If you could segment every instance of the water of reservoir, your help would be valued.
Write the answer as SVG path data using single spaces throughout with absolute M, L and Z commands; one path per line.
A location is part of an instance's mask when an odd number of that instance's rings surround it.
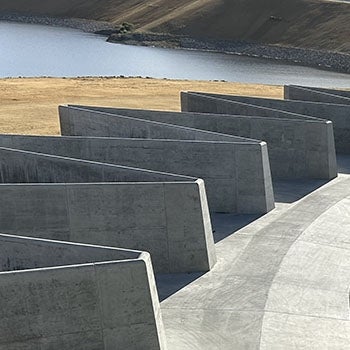
M 204 52 L 112 44 L 105 41 L 105 37 L 84 33 L 77 30 L 62 28 L 35 25 L 0 22 L 0 77 L 27 77 L 50 76 L 56 77 L 95 76 L 146 76 L 160 78 L 205 80 L 223 80 L 239 82 L 274 84 L 295 84 L 334 87 L 350 87 L 350 75 L 324 71 L 312 68 L 280 63 L 270 60 L 251 58 L 233 55 Z

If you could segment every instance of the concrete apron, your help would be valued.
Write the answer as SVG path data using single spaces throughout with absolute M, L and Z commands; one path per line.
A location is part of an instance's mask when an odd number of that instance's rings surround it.
M 276 209 L 233 234 L 226 233 L 227 237 L 216 244 L 218 262 L 211 272 L 199 277 L 194 275 L 191 283 L 163 301 L 161 305 L 168 343 L 170 350 L 198 349 L 202 350 L 251 349 L 267 349 L 324 348 L 326 344 L 331 344 L 332 349 L 344 349 L 349 347 L 350 341 L 349 303 L 350 267 L 349 231 L 350 223 L 350 175 L 343 173 L 339 177 L 299 200 L 289 203 L 288 193 L 281 197 Z M 289 194 L 293 194 L 295 182 L 285 185 Z M 226 224 L 215 226 L 217 233 L 230 226 Z M 158 291 L 162 294 L 163 283 L 160 278 Z M 350 157 L 346 157 L 345 162 L 350 164 Z

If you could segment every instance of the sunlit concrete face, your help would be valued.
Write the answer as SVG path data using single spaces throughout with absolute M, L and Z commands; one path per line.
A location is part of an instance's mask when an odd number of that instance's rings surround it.
M 216 262 L 212 235 L 212 231 L 204 184 L 200 179 L 127 167 L 4 148 L 0 148 L 0 192 L 1 196 L 0 225 L 1 229 L 8 233 L 68 241 L 107 245 L 147 251 L 151 253 L 155 270 L 159 272 L 175 272 L 208 271 Z
M 337 172 L 333 131 L 333 126 L 330 121 L 265 106 L 256 99 L 247 97 L 191 92 L 182 92 L 181 97 L 183 111 L 202 112 L 215 114 L 221 122 L 214 126 L 211 126 L 211 130 L 216 131 L 226 130 L 226 133 L 261 139 L 267 142 L 269 153 L 271 171 L 273 179 L 300 179 L 304 178 L 319 179 L 331 179 L 335 177 Z
M 284 100 L 279 99 L 261 98 L 245 96 L 223 95 L 207 94 L 204 96 L 220 97 L 226 100 L 241 104 L 249 104 L 254 112 L 260 114 L 265 111 L 266 115 L 272 115 L 272 109 L 278 115 L 286 118 L 297 114 L 298 119 L 302 115 L 305 122 L 318 121 L 324 122 L 328 120 L 332 122 L 334 135 L 335 149 L 337 153 L 350 154 L 350 124 L 348 116 L 350 115 L 350 105 L 345 103 L 348 97 L 349 91 L 336 91 L 337 95 L 328 93 L 334 90 L 324 89 L 316 89 L 309 90 L 303 87 L 284 86 L 285 96 Z M 341 99 L 342 104 L 329 103 L 321 101 L 322 96 L 332 96 L 338 99 L 339 94 L 345 95 Z M 316 138 L 316 134 L 310 134 L 307 141 L 310 142 L 310 148 L 321 150 L 322 144 L 317 145 L 312 141 Z M 308 91 L 312 93 L 315 101 L 304 100 L 309 96 Z M 287 99 L 289 94 L 292 99 Z
M 63 135 L 91 137 L 109 137 L 105 142 L 103 138 L 98 142 L 103 145 L 107 145 L 112 142 L 129 146 L 118 149 L 118 161 L 131 165 L 140 166 L 146 162 L 148 167 L 154 170 L 178 173 L 202 178 L 205 182 L 210 210 L 214 212 L 227 212 L 259 214 L 265 213 L 274 208 L 274 201 L 268 154 L 266 143 L 250 139 L 203 130 L 195 124 L 196 115 L 189 113 L 179 113 L 162 111 L 119 109 L 83 106 L 60 106 L 60 113 L 61 128 Z M 112 140 L 119 137 L 119 141 Z
M 166 349 L 163 326 L 149 253 L 121 249 L 46 240 L 0 234 L 0 350 L 35 349 L 75 349 L 79 350 L 94 349 L 112 350 L 117 348 L 134 349 L 146 348 L 153 349 Z

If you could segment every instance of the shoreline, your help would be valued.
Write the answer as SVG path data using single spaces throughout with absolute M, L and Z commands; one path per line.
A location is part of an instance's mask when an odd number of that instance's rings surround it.
M 302 66 L 306 66 L 340 73 L 350 74 L 350 54 L 310 49 L 255 43 L 238 40 L 221 40 L 192 38 L 188 37 L 169 34 L 132 32 L 133 33 L 120 34 L 116 33 L 117 27 L 107 22 L 76 18 L 63 18 L 11 13 L 0 13 L 0 21 L 5 21 L 18 23 L 35 24 L 76 29 L 86 32 L 104 36 L 108 42 L 128 45 L 147 46 L 152 46 L 162 48 L 180 49 L 230 54 L 234 55 L 265 59 Z
M 129 34 L 111 34 L 106 41 L 110 42 L 130 45 L 151 46 L 165 48 L 180 49 L 230 54 L 240 56 L 272 60 L 274 61 L 292 64 L 341 73 L 350 74 L 350 54 L 341 53 L 317 50 L 265 44 L 255 43 L 239 40 L 232 41 L 226 40 L 203 39 L 191 38 L 183 36 L 177 36 L 169 34 L 145 33 L 131 33 Z

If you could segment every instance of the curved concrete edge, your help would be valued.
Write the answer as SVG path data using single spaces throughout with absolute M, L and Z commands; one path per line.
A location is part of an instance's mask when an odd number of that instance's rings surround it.
M 80 244 L 76 244 L 0 234 L 1 267 L 0 276 L 0 291 L 1 295 L 0 306 L 1 322 L 0 333 L 0 349 L 12 350 L 25 349 L 53 348 L 82 350 L 91 349 L 112 349 L 116 347 L 126 349 L 166 349 L 164 330 L 151 263 L 150 256 L 146 253 Z M 36 255 L 33 251 L 41 253 Z
M 350 219 L 349 215 L 350 179 L 348 175 L 342 175 L 293 204 L 280 203 L 276 210 L 255 221 L 216 244 L 218 263 L 210 272 L 198 278 L 161 303 L 162 312 L 170 349 L 222 350 L 239 349 L 286 349 L 324 347 L 329 346 L 333 349 L 344 349 L 349 342 L 350 337 L 349 304 L 349 229 Z
M 331 179 L 337 176 L 336 158 L 332 125 L 327 121 L 320 119 L 261 106 L 257 104 L 245 103 L 228 99 L 225 94 L 220 98 L 214 97 L 210 94 L 187 92 L 182 92 L 183 108 L 193 112 L 199 112 L 216 113 L 222 117 L 222 127 L 227 130 L 235 128 L 234 132 L 239 135 L 261 139 L 267 142 L 269 149 L 271 170 L 273 179 L 299 179 L 303 178 L 320 179 Z M 231 115 L 230 120 L 225 115 Z
M 350 255 L 348 230 L 350 214 L 349 210 L 350 198 L 346 197 L 333 205 L 323 213 L 307 227 L 294 243 L 287 253 L 271 285 L 266 303 L 262 326 L 261 349 L 271 349 L 274 344 L 279 344 L 285 349 L 291 348 L 291 344 L 298 348 L 305 347 L 313 348 L 317 347 L 322 348 L 327 344 L 331 344 L 332 349 L 346 349 L 350 343 L 349 296 L 350 274 Z
M 338 93 L 337 90 L 328 89 L 322 90 L 318 88 L 298 86 L 292 85 L 284 85 L 284 98 L 291 100 L 301 100 L 319 102 L 327 103 L 336 104 L 350 105 L 350 96 L 345 96 L 341 93 Z
M 259 141 L 248 139 L 241 143 L 242 138 L 188 127 L 196 117 L 185 113 L 176 113 L 144 110 L 108 110 L 109 113 L 98 111 L 89 107 L 66 107 L 60 106 L 61 125 L 67 125 L 63 127 L 63 133 L 73 132 L 73 135 L 95 136 L 124 137 L 130 138 L 138 137 L 142 139 L 155 137 L 165 139 L 170 136 L 166 130 L 180 130 L 180 134 L 176 135 L 179 152 L 170 159 L 179 158 L 176 172 L 199 177 L 205 179 L 210 209 L 215 212 L 229 212 L 263 214 L 272 209 L 273 191 L 270 185 L 272 175 L 265 171 L 268 167 L 262 167 L 262 163 L 268 161 L 265 155 L 266 150 Z M 149 168 L 157 167 L 158 159 L 149 159 Z M 166 159 L 161 165 L 167 168 L 175 166 Z M 188 118 L 189 122 L 183 126 L 176 122 L 176 117 L 181 118 L 181 123 Z M 164 115 L 167 117 L 166 122 L 170 120 L 173 124 L 160 123 Z M 195 149 L 191 150 L 195 145 L 189 143 L 188 139 L 196 140 Z M 187 141 L 183 142 L 182 133 L 185 129 Z M 159 140 L 154 139 L 154 144 L 148 146 L 153 148 Z M 169 145 L 169 152 L 174 152 L 173 145 Z M 189 162 L 189 155 L 193 155 L 193 161 Z M 136 159 L 133 155 L 133 160 L 127 160 L 135 163 Z M 208 162 L 202 162 L 204 158 L 208 158 Z M 199 147 L 201 147 L 201 155 L 199 155 Z M 131 152 L 135 152 L 134 145 Z M 202 136 L 198 139 L 197 134 Z M 200 145 L 198 140 L 203 141 Z M 164 145 L 162 152 L 165 152 Z

